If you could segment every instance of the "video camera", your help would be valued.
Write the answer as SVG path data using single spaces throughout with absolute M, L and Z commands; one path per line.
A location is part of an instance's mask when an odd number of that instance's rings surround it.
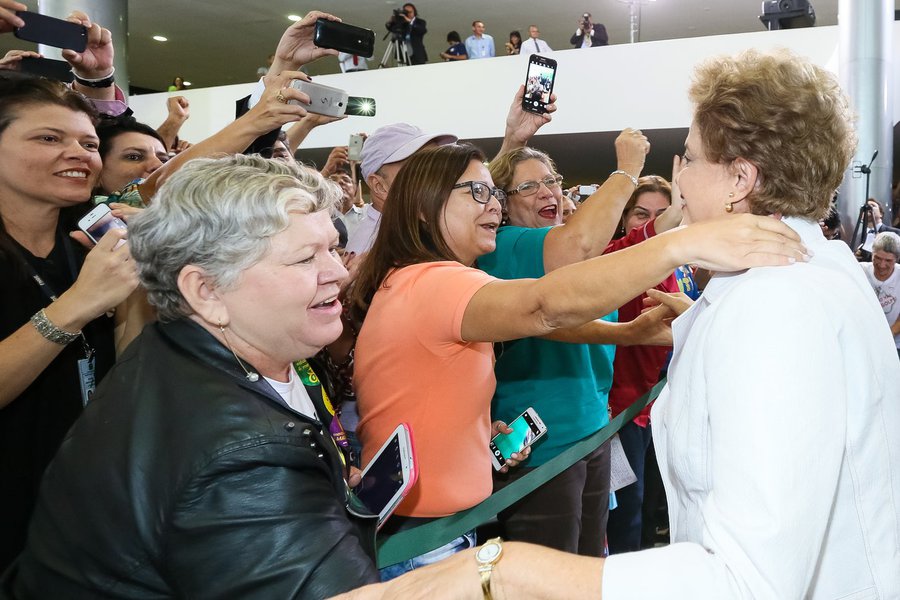
M 393 9 L 391 18 L 388 23 L 388 28 L 389 32 L 398 35 L 405 34 L 408 23 L 405 18 L 406 14 L 404 9 L 402 7 Z

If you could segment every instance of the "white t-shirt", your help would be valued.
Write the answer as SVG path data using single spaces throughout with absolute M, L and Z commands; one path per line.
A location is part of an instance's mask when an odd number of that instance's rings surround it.
M 889 326 L 892 326 L 900 316 L 900 269 L 896 265 L 891 276 L 886 281 L 879 281 L 874 274 L 874 268 L 873 263 L 860 263 L 866 276 L 876 293 L 879 303 L 883 310 Z M 894 337 L 897 348 L 900 348 L 900 333 Z
M 316 409 L 307 392 L 305 387 L 299 379 L 294 369 L 290 368 L 290 380 L 287 382 L 282 382 L 265 377 L 266 381 L 278 392 L 289 406 L 296 411 L 314 420 L 318 420 Z

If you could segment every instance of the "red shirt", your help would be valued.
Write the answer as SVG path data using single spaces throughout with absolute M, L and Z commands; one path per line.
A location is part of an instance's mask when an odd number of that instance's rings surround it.
M 658 381 L 660 372 L 672 347 L 656 346 L 617 346 L 613 372 L 613 381 L 609 397 L 609 406 L 613 417 L 619 414 L 641 396 L 650 390 Z M 604 252 L 606 254 L 637 244 L 656 235 L 654 221 L 650 221 L 643 226 L 635 228 L 622 238 L 610 242 Z M 648 295 L 642 294 L 626 303 L 618 309 L 618 322 L 630 322 L 642 313 L 644 299 Z M 678 292 L 679 288 L 675 274 L 673 273 L 655 288 L 664 292 Z M 652 404 L 645 407 L 633 420 L 638 426 L 645 427 L 649 424 L 649 415 Z

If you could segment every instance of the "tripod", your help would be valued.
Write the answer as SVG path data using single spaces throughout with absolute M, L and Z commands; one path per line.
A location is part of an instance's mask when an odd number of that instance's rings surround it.
M 411 64 L 409 55 L 403 35 L 399 33 L 393 33 L 392 38 L 387 47 L 378 68 L 383 68 L 388 66 L 390 60 L 393 59 L 395 66 L 408 66 Z
M 859 211 L 859 215 L 850 241 L 851 249 L 856 249 L 858 240 L 859 247 L 864 245 L 867 235 L 867 223 L 871 220 L 874 226 L 874 217 L 872 214 L 872 207 L 868 204 L 871 167 L 878 154 L 878 150 L 876 150 L 873 155 L 872 159 L 868 165 L 859 165 L 858 170 L 866 176 L 866 187 L 864 201 Z M 857 234 L 859 234 L 859 239 L 857 240 Z

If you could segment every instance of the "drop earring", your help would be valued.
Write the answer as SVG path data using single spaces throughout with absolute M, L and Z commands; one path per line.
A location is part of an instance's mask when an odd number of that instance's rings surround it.
M 733 212 L 733 203 L 734 202 L 730 201 L 725 204 L 725 210 L 728 214 Z M 730 192 L 728 196 L 730 200 L 734 198 L 734 193 Z
M 243 371 L 245 372 L 245 376 L 247 380 L 254 383 L 259 380 L 259 374 L 248 370 L 243 363 L 238 357 L 229 343 L 225 332 L 225 328 L 219 320 L 218 326 L 227 347 L 234 357 Z

